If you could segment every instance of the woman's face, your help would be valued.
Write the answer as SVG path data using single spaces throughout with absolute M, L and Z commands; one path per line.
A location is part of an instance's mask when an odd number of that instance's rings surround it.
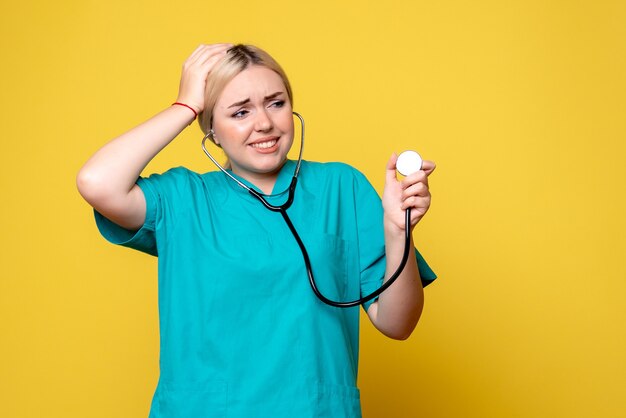
M 291 104 L 284 83 L 279 75 L 266 67 L 258 66 L 250 66 L 232 79 L 226 86 L 217 101 L 213 113 L 213 127 L 215 140 L 222 148 L 230 160 L 233 172 L 246 179 L 251 181 L 275 177 L 282 166 L 293 141 L 294 127 Z

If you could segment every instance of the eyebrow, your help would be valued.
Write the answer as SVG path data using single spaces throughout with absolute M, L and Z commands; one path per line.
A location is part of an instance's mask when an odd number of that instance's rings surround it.
M 250 102 L 250 98 L 247 98 L 243 100 L 235 103 L 234 103 L 227 108 L 229 108 L 241 106 Z M 283 94 L 284 93 L 283 91 L 279 91 L 265 97 L 264 99 L 265 101 L 273 99 Z

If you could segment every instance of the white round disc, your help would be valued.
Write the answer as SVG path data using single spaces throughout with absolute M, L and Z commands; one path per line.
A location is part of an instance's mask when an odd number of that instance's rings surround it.
M 422 158 L 417 152 L 408 150 L 401 153 L 398 157 L 396 164 L 397 171 L 402 175 L 407 176 L 416 172 L 420 170 L 422 166 Z

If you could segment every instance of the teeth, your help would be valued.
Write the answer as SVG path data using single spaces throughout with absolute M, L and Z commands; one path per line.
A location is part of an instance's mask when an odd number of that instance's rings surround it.
M 277 142 L 277 141 L 278 140 L 274 139 L 266 142 L 252 144 L 252 147 L 261 149 L 265 149 L 273 147 Z

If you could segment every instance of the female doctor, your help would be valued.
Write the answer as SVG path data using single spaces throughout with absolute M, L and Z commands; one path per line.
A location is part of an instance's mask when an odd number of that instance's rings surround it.
M 286 159 L 294 138 L 293 96 L 287 77 L 279 65 L 264 51 L 249 45 L 216 44 L 199 46 L 184 63 L 176 102 L 145 122 L 107 143 L 86 162 L 76 178 L 80 193 L 94 209 L 99 231 L 109 240 L 159 257 L 160 378 L 151 404 L 150 417 L 300 417 L 361 417 L 357 378 L 359 312 L 354 308 L 343 309 L 323 304 L 310 289 L 302 256 L 292 234 L 279 214 L 266 209 L 253 196 L 219 170 L 200 174 L 181 167 L 147 177 L 139 176 L 148 163 L 199 115 L 200 127 L 227 156 L 229 172 L 242 183 L 267 196 L 270 203 L 280 205 L 285 200 L 296 162 Z M 365 177 L 352 167 L 339 163 L 302 162 L 294 200 L 287 212 L 307 248 L 319 289 L 331 300 L 354 300 L 377 289 L 398 267 L 404 250 L 405 209 L 411 208 L 411 230 L 430 208 L 428 177 L 436 165 L 425 160 L 421 170 L 400 180 L 396 179 L 396 155 L 388 160 L 382 202 Z M 395 283 L 375 300 L 362 304 L 373 325 L 389 338 L 406 339 L 415 328 L 423 308 L 423 287 L 436 277 L 416 249 Z

